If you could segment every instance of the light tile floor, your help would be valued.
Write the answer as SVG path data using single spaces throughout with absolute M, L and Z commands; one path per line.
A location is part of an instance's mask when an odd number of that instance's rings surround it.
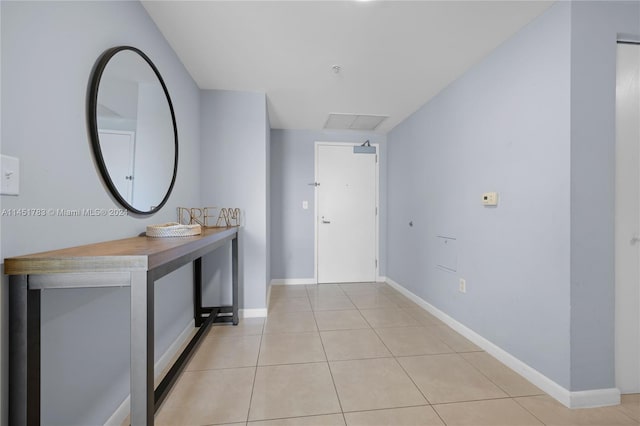
M 640 394 L 623 396 L 621 406 L 591 409 L 569 410 L 386 284 L 351 284 L 272 287 L 268 319 L 243 319 L 238 326 L 220 325 L 212 328 L 156 415 L 157 425 L 216 425 L 277 426 L 430 425 L 509 426 L 524 425 L 593 426 L 640 425 Z

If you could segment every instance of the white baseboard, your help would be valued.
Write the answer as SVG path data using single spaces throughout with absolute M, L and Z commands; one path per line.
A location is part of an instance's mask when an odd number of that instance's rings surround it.
M 314 278 L 301 278 L 297 279 L 273 279 L 270 281 L 270 285 L 313 285 L 317 284 L 316 279 Z M 379 276 L 376 278 L 376 282 L 386 282 L 387 278 L 386 276 Z
M 239 314 L 240 318 L 259 318 L 266 317 L 267 315 L 267 309 L 265 308 L 256 308 L 252 309 L 241 309 L 239 310 Z
M 126 398 L 120 405 L 112 415 L 104 424 L 104 426 L 122 426 L 125 420 L 129 414 L 130 410 L 130 396 L 127 396 Z
M 156 362 L 154 366 L 154 378 L 158 378 L 161 373 L 166 369 L 187 340 L 191 337 L 195 327 L 195 321 L 192 319 L 160 358 Z M 112 415 L 105 423 L 105 426 L 121 426 L 126 419 L 130 412 L 130 397 L 128 395 Z
M 286 278 L 288 279 L 272 279 L 270 283 L 272 285 L 304 285 L 315 284 L 317 283 L 315 278 L 308 278 L 290 279 Z
M 391 286 L 465 337 L 536 386 L 564 405 L 570 408 L 582 408 L 615 405 L 620 404 L 620 393 L 618 389 L 602 389 L 574 392 L 570 391 L 493 343 L 427 302 L 387 276 L 385 281 Z
M 271 283 L 268 287 L 266 298 L 266 304 L 267 310 L 270 305 L 270 301 L 271 295 L 272 286 Z
M 616 388 L 610 388 L 608 389 L 601 389 L 585 391 L 578 391 L 570 392 L 570 408 L 588 408 L 606 406 L 616 405 L 620 404 L 621 396 L 620 390 Z
M 157 378 L 171 363 L 176 355 L 182 348 L 185 342 L 193 336 L 195 329 L 195 321 L 191 320 L 188 324 L 160 358 L 157 361 L 154 366 L 154 377 Z

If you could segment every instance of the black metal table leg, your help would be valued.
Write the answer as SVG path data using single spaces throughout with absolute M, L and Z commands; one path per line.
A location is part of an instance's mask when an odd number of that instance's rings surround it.
M 28 290 L 28 277 L 24 275 L 9 276 L 9 403 L 8 412 L 10 425 L 40 425 L 40 331 L 41 323 L 40 318 L 41 290 Z
M 239 302 L 238 291 L 238 237 L 236 234 L 236 237 L 232 239 L 232 300 L 233 324 L 237 326 L 239 322 L 238 309 Z
M 199 327 L 204 323 L 202 304 L 202 257 L 196 259 L 193 263 L 193 286 L 194 284 L 193 293 L 194 311 L 194 315 L 195 327 Z

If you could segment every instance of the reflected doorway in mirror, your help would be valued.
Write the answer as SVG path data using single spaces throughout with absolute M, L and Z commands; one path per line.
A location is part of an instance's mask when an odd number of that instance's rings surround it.
M 101 142 L 101 150 L 110 175 L 118 191 L 126 201 L 133 205 L 134 158 L 135 148 L 135 132 L 127 131 L 104 129 L 99 129 L 99 135 Z

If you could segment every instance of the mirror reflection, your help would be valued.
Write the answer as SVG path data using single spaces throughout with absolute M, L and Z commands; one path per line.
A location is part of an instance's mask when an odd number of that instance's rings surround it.
M 156 212 L 166 201 L 174 183 L 177 160 L 177 141 L 174 116 L 169 96 L 155 67 L 143 53 L 134 48 L 120 47 L 106 52 L 96 68 L 96 74 L 104 64 L 102 73 L 97 82 L 97 90 L 95 102 L 95 123 L 94 148 L 103 177 L 116 199 L 132 211 L 143 214 Z

